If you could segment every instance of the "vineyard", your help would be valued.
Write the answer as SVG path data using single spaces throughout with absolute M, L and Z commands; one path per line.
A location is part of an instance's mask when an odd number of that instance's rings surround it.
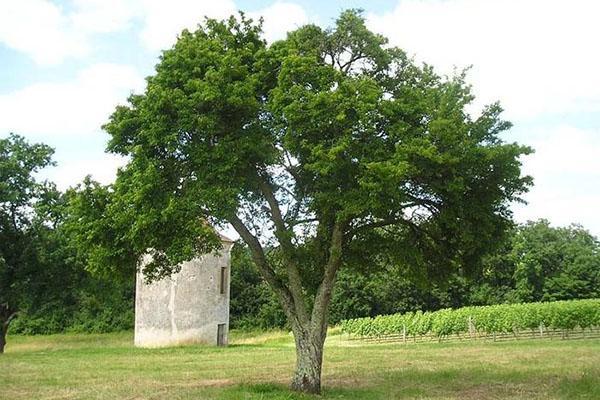
M 354 319 L 342 321 L 341 326 L 342 332 L 354 338 L 369 340 L 393 340 L 412 341 L 490 338 L 494 340 L 525 337 L 553 338 L 600 337 L 600 299 L 590 299 L 588 300 L 579 300 L 466 307 L 458 309 L 444 309 L 433 312 L 416 312 Z

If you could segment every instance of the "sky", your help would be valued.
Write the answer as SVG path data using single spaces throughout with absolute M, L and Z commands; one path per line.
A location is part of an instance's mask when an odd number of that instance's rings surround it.
M 367 1 L 166 0 L 0 0 L 0 138 L 13 132 L 34 141 L 54 146 L 57 165 L 43 173 L 61 189 L 78 184 L 88 173 L 103 184 L 113 182 L 117 170 L 126 160 L 104 152 L 108 136 L 101 128 L 117 104 L 125 104 L 128 95 L 144 91 L 145 77 L 151 75 L 161 50 L 171 47 L 182 28 L 193 29 L 204 17 L 223 18 L 242 10 L 252 17 L 263 16 L 265 36 L 268 41 L 284 38 L 286 32 L 308 23 L 331 26 L 341 11 L 348 8 L 363 8 L 369 28 L 388 37 L 391 44 L 401 47 L 418 61 L 433 65 L 441 75 L 470 66 L 468 78 L 477 97 L 472 112 L 476 114 L 482 105 L 499 100 L 514 127 L 503 135 L 504 140 L 529 145 L 535 149 L 535 153 L 523 159 L 523 173 L 533 176 L 535 185 L 524 197 L 528 204 L 512 206 L 517 222 L 545 218 L 557 227 L 577 222 L 600 237 L 600 54 L 598 50 L 600 2 L 593 0 L 376 0 Z

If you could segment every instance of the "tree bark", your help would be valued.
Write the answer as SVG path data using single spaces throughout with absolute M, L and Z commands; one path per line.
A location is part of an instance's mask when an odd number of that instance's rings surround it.
M 6 338 L 8 330 L 10 323 L 15 317 L 17 313 L 15 312 L 11 314 L 6 318 L 1 321 L 0 322 L 0 354 L 3 354 L 6 343 Z
M 0 325 L 0 354 L 4 353 L 4 349 L 6 344 L 6 340 L 7 326 L 5 328 L 6 323 L 4 322 L 3 321 Z
M 321 377 L 323 356 L 324 342 L 326 332 L 322 333 L 293 330 L 296 344 L 296 367 L 291 386 L 292 390 L 313 394 L 321 394 Z
M 5 321 L 1 321 L 0 324 L 0 354 L 4 353 L 4 349 L 6 344 L 6 336 L 8 331 L 8 327 L 10 323 L 10 319 Z

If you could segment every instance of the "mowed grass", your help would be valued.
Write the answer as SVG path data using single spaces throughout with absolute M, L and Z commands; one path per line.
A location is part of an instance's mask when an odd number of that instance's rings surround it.
M 294 350 L 292 337 L 283 331 L 259 334 L 232 333 L 232 345 L 225 348 L 193 346 L 158 349 L 139 349 L 132 347 L 132 333 L 96 335 L 60 335 L 27 337 L 11 336 L 4 356 L 0 356 L 0 399 L 313 399 L 600 399 L 600 340 L 544 341 L 533 340 L 497 343 L 468 342 L 439 344 L 366 344 L 344 340 L 342 336 L 332 335 L 327 340 L 323 379 L 324 393 L 319 397 L 298 395 L 286 389 L 294 367 Z

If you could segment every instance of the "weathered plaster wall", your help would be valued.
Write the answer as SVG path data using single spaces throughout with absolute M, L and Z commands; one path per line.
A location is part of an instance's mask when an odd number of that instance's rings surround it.
M 181 271 L 168 278 L 149 284 L 144 283 L 142 274 L 138 272 L 136 279 L 135 333 L 134 338 L 135 345 L 141 347 L 154 347 L 169 346 L 190 343 L 203 343 L 217 345 L 217 324 L 225 324 L 224 344 L 227 344 L 229 316 L 230 251 L 232 242 L 223 242 L 223 249 L 220 255 L 207 254 L 182 264 Z M 226 267 L 226 281 L 224 293 L 220 293 L 221 267 Z

